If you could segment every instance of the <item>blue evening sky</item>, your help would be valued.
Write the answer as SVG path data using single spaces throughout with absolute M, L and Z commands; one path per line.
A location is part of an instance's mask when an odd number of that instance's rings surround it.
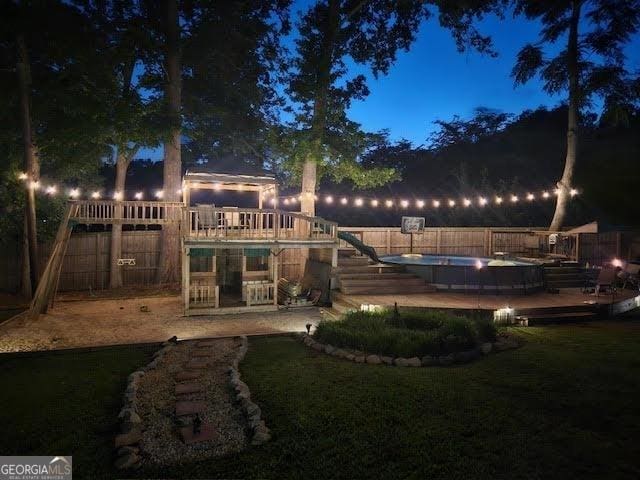
M 350 66 L 353 74 L 363 73 L 367 76 L 370 95 L 362 101 L 354 102 L 349 111 L 349 117 L 369 131 L 388 129 L 392 140 L 408 139 L 416 146 L 423 144 L 434 129 L 434 121 L 438 119 L 449 120 L 455 115 L 468 119 L 476 107 L 482 106 L 517 114 L 527 109 L 534 109 L 540 106 L 554 106 L 564 100 L 564 95 L 550 96 L 543 91 L 541 82 L 535 78 L 523 86 L 515 87 L 510 75 L 518 51 L 524 44 L 537 41 L 540 24 L 507 14 L 503 20 L 489 15 L 478 26 L 482 33 L 491 35 L 498 57 L 494 58 L 471 51 L 459 53 L 449 31 L 439 26 L 436 17 L 423 23 L 409 52 L 400 52 L 388 75 L 376 79 L 368 73 L 367 69 L 357 65 Z M 630 54 L 629 69 L 633 71 L 640 69 L 640 55 L 637 51 L 638 36 L 626 51 Z M 137 157 L 158 159 L 163 155 L 159 148 L 142 150 Z M 293 12 L 304 10 L 309 0 L 299 0 L 294 3 Z M 563 45 L 556 45 L 549 53 L 559 50 Z M 293 50 L 292 38 L 285 43 Z

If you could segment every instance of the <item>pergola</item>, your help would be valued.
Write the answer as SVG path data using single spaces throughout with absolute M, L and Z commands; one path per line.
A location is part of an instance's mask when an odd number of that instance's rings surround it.
M 266 194 L 271 193 L 276 199 L 278 194 L 278 185 L 276 179 L 272 176 L 265 175 L 261 176 L 190 171 L 189 170 L 184 174 L 182 187 L 183 201 L 187 207 L 190 205 L 191 197 L 191 190 L 239 191 L 245 191 L 256 192 L 258 195 L 258 208 L 262 210 L 263 204 L 263 200 Z

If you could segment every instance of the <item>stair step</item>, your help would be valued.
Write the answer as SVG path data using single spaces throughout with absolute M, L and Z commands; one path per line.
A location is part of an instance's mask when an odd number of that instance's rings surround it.
M 423 285 L 397 285 L 375 286 L 353 286 L 347 287 L 341 286 L 341 292 L 348 295 L 371 294 L 376 294 L 380 295 L 389 294 L 404 294 L 427 293 L 432 293 L 436 291 L 435 287 L 425 284 Z
M 369 286 L 373 287 L 378 286 L 389 286 L 389 280 L 385 278 L 370 278 L 348 279 L 342 279 L 341 277 L 340 282 L 341 287 Z M 405 286 L 422 285 L 426 285 L 423 278 L 413 276 L 415 277 L 398 279 L 393 282 L 393 286 L 400 288 Z
M 594 320 L 598 318 L 598 314 L 593 312 L 581 312 L 577 311 L 573 312 L 552 314 L 544 314 L 529 316 L 521 316 L 521 318 L 527 318 L 529 326 L 538 325 L 543 325 L 556 323 L 581 321 Z

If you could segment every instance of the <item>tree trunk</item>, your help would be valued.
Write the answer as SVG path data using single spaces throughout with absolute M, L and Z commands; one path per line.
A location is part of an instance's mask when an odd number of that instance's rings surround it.
M 122 280 L 121 269 L 117 263 L 118 259 L 122 257 L 122 224 L 113 223 L 110 242 L 110 288 L 117 288 L 122 286 Z M 132 156 L 125 153 L 119 148 L 116 160 L 115 192 L 120 193 L 123 200 L 126 180 L 126 175 Z M 122 218 L 123 214 L 122 204 L 120 200 L 116 200 L 116 207 L 114 213 L 115 218 Z
M 331 70 L 333 62 L 333 57 L 340 21 L 340 0 L 329 0 L 327 10 L 326 22 L 324 28 L 321 54 L 318 64 L 316 87 L 313 116 L 311 124 L 311 152 L 307 157 L 303 166 L 301 197 L 301 212 L 311 215 L 315 215 L 315 192 L 317 180 L 317 165 L 320 161 L 323 153 L 323 141 L 326 124 L 327 107 L 329 90 L 331 82 Z
M 170 137 L 164 144 L 163 188 L 165 201 L 180 201 L 179 190 L 181 186 L 181 112 L 181 86 L 180 43 L 179 21 L 177 0 L 167 0 L 165 43 L 166 41 L 165 64 L 167 78 L 165 93 L 168 111 L 172 123 Z M 161 235 L 161 249 L 158 276 L 159 283 L 170 284 L 177 283 L 179 279 L 180 253 L 179 229 L 177 224 L 163 225 Z
M 560 230 L 563 226 L 566 218 L 568 202 L 573 181 L 574 170 L 577 154 L 579 104 L 580 100 L 579 85 L 579 67 L 578 28 L 580 16 L 580 4 L 579 0 L 574 0 L 572 10 L 570 29 L 568 39 L 568 53 L 569 95 L 568 115 L 567 148 L 563 175 L 557 186 L 558 192 L 555 212 L 549 229 L 553 231 Z
M 24 212 L 23 240 L 22 253 L 22 260 L 21 265 L 22 269 L 21 282 L 21 295 L 25 300 L 30 301 L 32 298 L 32 290 L 30 274 L 29 255 L 28 225 L 27 214 L 26 209 Z
M 17 36 L 18 61 L 16 67 L 18 77 L 20 96 L 20 103 L 24 151 L 24 160 L 25 172 L 28 177 L 27 181 L 25 210 L 26 214 L 26 224 L 28 243 L 30 278 L 31 288 L 34 293 L 39 279 L 39 269 L 37 235 L 35 189 L 31 187 L 31 183 L 39 180 L 40 170 L 36 147 L 34 143 L 31 125 L 30 108 L 30 65 L 27 47 L 23 35 Z

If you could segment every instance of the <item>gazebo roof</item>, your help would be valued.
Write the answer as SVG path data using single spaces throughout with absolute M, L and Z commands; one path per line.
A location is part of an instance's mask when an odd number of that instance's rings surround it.
M 264 175 L 228 174 L 230 173 L 217 173 L 205 171 L 191 170 L 187 170 L 183 178 L 184 182 L 194 183 L 235 185 L 241 185 L 257 187 L 266 185 L 269 186 L 277 185 L 277 181 L 274 176 Z

